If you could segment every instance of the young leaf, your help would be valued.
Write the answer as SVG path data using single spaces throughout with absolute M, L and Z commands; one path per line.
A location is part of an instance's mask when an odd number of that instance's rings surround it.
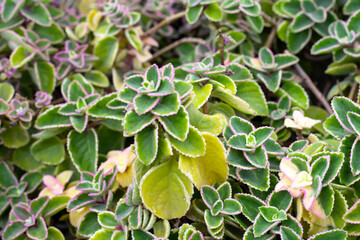
M 145 128 L 138 133 L 137 134 L 135 138 L 135 146 L 137 157 L 138 157 L 140 161 L 147 165 L 154 161 L 156 157 L 158 150 L 158 126 L 156 125 L 150 125 Z

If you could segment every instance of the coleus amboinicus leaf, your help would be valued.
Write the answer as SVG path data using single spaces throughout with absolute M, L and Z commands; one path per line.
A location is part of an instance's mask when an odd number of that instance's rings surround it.
M 111 202 L 113 195 L 111 189 L 114 184 L 117 173 L 117 168 L 115 167 L 107 172 L 103 169 L 97 171 L 96 174 L 89 172 L 81 171 L 81 180 L 76 186 L 76 190 L 81 192 L 78 194 L 69 201 L 67 205 L 67 211 L 71 212 L 86 206 L 90 206 L 90 211 L 96 212 L 100 212 L 106 210 Z
M 271 92 L 276 92 L 280 86 L 281 81 L 283 72 L 283 69 L 290 67 L 298 62 L 298 58 L 289 53 L 284 54 L 280 54 L 274 55 L 270 49 L 264 47 L 259 50 L 259 54 L 258 58 L 252 58 L 245 55 L 244 60 L 245 64 L 254 70 L 258 79 L 260 79 L 267 87 Z
M 222 237 L 224 233 L 223 229 L 224 227 L 224 215 L 236 215 L 241 213 L 242 208 L 239 202 L 232 198 L 232 192 L 230 184 L 227 182 L 225 182 L 216 189 L 213 187 L 206 185 L 202 186 L 201 191 L 201 195 L 204 202 L 208 209 L 205 210 L 204 215 L 205 222 L 209 232 L 214 237 L 218 239 Z
M 295 152 L 289 154 L 281 160 L 280 167 L 281 172 L 280 175 L 281 178 L 274 191 L 287 190 L 294 198 L 303 197 L 303 205 L 305 209 L 312 212 L 316 216 L 322 219 L 327 219 L 330 215 L 333 209 L 334 201 L 334 191 L 331 185 L 329 185 L 337 175 L 342 165 L 344 157 L 343 153 L 329 152 L 321 152 L 313 155 L 311 158 L 304 154 Z
M 238 177 L 251 186 L 261 190 L 265 190 L 269 188 L 269 169 L 268 154 L 278 155 L 282 155 L 283 151 L 279 145 L 275 141 L 270 138 L 273 133 L 273 128 L 269 127 L 261 127 L 256 129 L 250 122 L 239 117 L 231 117 L 227 126 L 225 127 L 223 135 L 228 146 L 227 159 L 229 163 L 237 168 L 237 173 Z
M 187 98 L 192 88 L 190 84 L 183 82 L 174 81 L 174 70 L 173 65 L 169 64 L 159 69 L 157 65 L 153 65 L 148 68 L 144 75 L 132 75 L 125 79 L 125 88 L 120 91 L 117 98 L 122 102 L 128 104 L 126 113 L 123 124 L 126 135 L 131 136 L 136 134 L 135 143 L 135 149 L 138 157 L 143 163 L 148 164 L 155 160 L 158 150 L 159 135 L 165 133 L 170 142 L 177 150 L 186 155 L 194 157 L 203 155 L 205 152 L 205 148 L 199 152 L 199 149 L 190 145 L 198 142 L 204 145 L 204 141 L 201 137 L 200 133 L 194 128 L 190 126 L 188 113 L 182 103 L 183 99 Z
M 358 154 L 353 154 L 359 150 L 360 144 L 359 140 L 360 132 L 360 106 L 356 103 L 349 99 L 345 97 L 335 97 L 332 102 L 332 107 L 334 111 L 334 115 L 330 116 L 324 123 L 324 128 L 332 135 L 337 138 L 342 138 L 340 146 L 340 151 L 344 153 L 344 166 L 341 170 L 340 174 L 340 178 L 341 182 L 347 185 L 351 184 L 359 179 L 360 171 L 360 159 Z M 351 134 L 351 135 L 346 137 L 344 136 Z

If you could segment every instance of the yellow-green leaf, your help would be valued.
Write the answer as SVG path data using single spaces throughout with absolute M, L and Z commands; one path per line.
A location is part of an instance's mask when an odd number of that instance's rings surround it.
M 225 148 L 217 137 L 207 133 L 203 133 L 203 137 L 205 140 L 206 146 L 206 150 L 205 155 L 195 158 L 188 157 L 180 154 L 179 162 L 179 166 L 180 170 L 188 176 L 193 182 L 195 186 L 199 189 L 204 185 L 212 185 L 217 182 L 222 184 L 227 178 L 229 169 L 226 161 Z

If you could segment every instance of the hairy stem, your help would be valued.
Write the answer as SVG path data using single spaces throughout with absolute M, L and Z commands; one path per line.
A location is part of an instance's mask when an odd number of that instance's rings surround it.
M 202 39 L 198 38 L 195 38 L 190 37 L 186 38 L 183 38 L 176 41 L 161 49 L 153 54 L 153 56 L 147 61 L 150 61 L 167 52 L 180 45 L 180 44 L 187 43 L 191 43 L 206 44 L 206 41 Z
M 299 64 L 296 64 L 295 67 L 300 76 L 302 77 L 305 83 L 309 88 L 315 96 L 321 103 L 330 114 L 332 114 L 332 110 L 329 103 L 316 86 L 310 78 L 305 72 Z
M 166 18 L 163 20 L 158 24 L 153 27 L 144 33 L 140 36 L 142 39 L 148 37 L 152 35 L 157 31 L 166 25 L 167 25 L 176 20 L 185 16 L 186 12 L 187 11 L 183 11 L 171 16 L 167 18 Z

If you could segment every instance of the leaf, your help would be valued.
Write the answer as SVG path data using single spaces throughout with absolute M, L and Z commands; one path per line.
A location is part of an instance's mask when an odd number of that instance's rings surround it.
M 20 10 L 22 14 L 36 23 L 43 26 L 50 26 L 52 21 L 51 16 L 48 10 L 44 4 L 43 3 L 39 3 L 37 4 L 32 6 L 32 8 L 23 8 Z
M 295 231 L 290 228 L 282 226 L 280 228 L 280 235 L 282 240 L 301 240 L 301 238 L 297 233 L 296 235 Z
M 29 238 L 36 239 L 46 239 L 48 234 L 47 227 L 45 221 L 41 216 L 40 218 L 36 220 L 36 225 L 30 228 L 28 228 L 27 232 L 27 236 L 29 236 Z
M 157 155 L 158 149 L 158 126 L 156 125 L 150 125 L 145 128 L 138 133 L 137 134 L 135 138 L 135 148 L 137 156 L 141 162 L 142 162 L 146 165 L 152 163 L 155 159 Z
M 55 77 L 55 70 L 54 66 L 50 63 L 46 62 L 36 62 L 34 66 L 35 74 L 35 81 L 41 91 L 46 92 L 50 94 L 54 91 L 55 87 L 56 78 Z
M 316 42 L 313 46 L 311 50 L 311 53 L 314 55 L 321 54 L 330 53 L 341 48 L 339 43 L 336 38 L 330 37 L 325 37 Z
M 186 13 L 186 19 L 189 24 L 194 24 L 199 18 L 202 12 L 204 6 L 202 5 L 198 5 L 193 7 L 188 7 Z
M 48 217 L 52 216 L 56 214 L 60 211 L 66 208 L 67 205 L 70 199 L 70 197 L 66 196 L 53 196 L 46 205 L 42 212 L 42 214 L 44 217 Z
M 52 137 L 50 138 L 44 139 L 40 139 L 33 143 L 31 147 L 31 153 L 35 158 L 38 161 L 49 164 L 57 164 L 61 163 L 64 159 L 65 157 L 65 151 L 64 146 L 61 140 L 57 137 Z
M 165 116 L 163 117 L 169 116 L 175 114 L 179 111 L 180 107 L 180 99 L 178 94 L 177 93 L 173 93 L 162 97 L 161 98 L 159 102 L 151 111 L 154 114 L 160 116 Z
M 112 108 L 109 108 L 108 106 L 112 100 L 116 99 L 116 93 L 111 93 L 109 94 L 104 96 L 100 98 L 93 104 L 87 109 L 87 114 L 88 114 L 93 117 L 100 118 L 112 119 L 119 120 L 123 120 L 125 115 L 124 109 L 120 108 L 116 109 Z
M 29 62 L 34 56 L 35 54 L 34 52 L 29 50 L 30 49 L 24 49 L 26 48 L 22 46 L 18 46 L 11 54 L 9 59 L 11 67 L 15 68 L 19 68 L 23 66 Z
M 257 115 L 264 116 L 268 114 L 268 108 L 264 94 L 260 87 L 255 81 L 251 80 L 246 80 L 244 81 L 240 81 L 236 83 L 237 93 L 236 91 L 236 96 L 237 96 L 242 99 L 249 104 L 250 108 L 256 111 Z
M 331 115 L 331 116 L 327 118 L 323 124 L 324 127 L 327 132 L 338 139 L 342 139 L 343 138 L 350 133 L 344 129 L 339 122 L 334 114 Z
M 360 202 L 359 200 L 355 202 L 351 208 L 347 211 L 343 217 L 344 220 L 349 223 L 359 224 L 360 223 L 360 219 L 359 215 L 360 211 Z
M 143 44 L 138 31 L 137 31 L 133 29 L 126 29 L 125 34 L 126 38 L 129 42 L 137 51 L 141 51 L 143 48 Z
M 253 151 L 244 151 L 243 153 L 246 159 L 254 166 L 258 168 L 265 168 L 267 164 L 268 160 L 267 154 L 263 147 L 258 147 Z
M 65 36 L 65 35 L 61 27 L 57 24 L 54 23 L 50 25 L 52 26 L 46 27 L 35 24 L 33 28 L 34 31 L 38 34 L 41 39 L 46 39 L 50 40 L 52 44 L 60 43 L 62 42 Z
M 106 75 L 105 74 L 101 72 L 96 70 L 92 70 L 85 73 L 85 77 L 91 84 L 95 86 L 104 88 L 109 87 L 110 84 L 108 79 Z
M 18 236 L 20 235 L 28 229 L 26 228 L 28 227 L 24 226 L 24 223 L 20 221 L 14 221 L 10 223 L 9 223 L 4 230 L 3 235 L 2 233 L 3 240 L 9 240 L 14 239 Z
M 0 179 L 0 186 L 3 188 L 7 188 L 11 186 L 17 185 L 18 183 L 18 182 L 15 176 L 11 170 L 10 169 L 8 165 L 4 162 L 0 162 L 0 175 L 2 176 Z
M 98 221 L 99 223 L 102 227 L 114 229 L 119 225 L 115 217 L 114 213 L 107 211 L 105 211 L 98 214 Z
M 138 115 L 133 109 L 125 115 L 124 121 L 123 125 L 125 130 L 126 130 L 129 135 L 132 135 L 137 133 L 149 125 L 155 120 L 155 116 L 154 115 L 150 113 L 146 113 L 142 115 Z
M 256 189 L 263 191 L 265 191 L 269 189 L 269 171 L 268 166 L 265 168 L 258 168 L 251 170 L 245 170 L 237 169 L 237 176 L 245 183 Z
M 81 133 L 71 130 L 68 135 L 67 146 L 69 153 L 71 159 L 74 164 L 80 173 L 82 171 L 96 172 L 98 153 L 98 143 L 96 131 L 92 128 L 86 132 Z
M 266 86 L 270 91 L 275 92 L 277 91 L 280 85 L 282 76 L 282 71 L 279 70 L 275 72 L 268 76 L 262 73 L 258 73 L 257 76 Z
M 270 197 L 268 201 L 270 207 L 271 206 L 276 207 L 277 209 L 286 211 L 288 210 L 290 206 L 292 201 L 292 197 L 290 193 L 287 191 L 279 191 L 277 192 L 273 192 Z
M 329 231 L 320 233 L 312 236 L 313 237 L 308 238 L 308 240 L 325 240 L 332 239 L 341 240 L 345 240 L 347 236 L 347 233 L 345 231 L 341 230 L 331 230 Z
M 61 106 L 57 106 L 53 107 L 46 110 L 45 112 L 41 113 L 35 123 L 35 127 L 39 128 L 40 129 L 54 128 L 59 127 L 68 127 L 72 125 L 68 116 L 64 116 L 60 114 L 58 114 L 58 112 Z
M 279 223 L 275 222 L 269 222 L 264 218 L 262 214 L 259 214 L 256 218 L 254 224 L 254 233 L 255 237 L 259 237 L 263 235 L 276 225 Z
M 95 62 L 94 66 L 96 69 L 101 71 L 105 73 L 111 68 L 115 60 L 119 48 L 119 44 L 117 39 L 115 37 L 111 36 L 107 36 L 99 41 L 97 45 L 95 46 L 94 51 L 94 55 L 99 59 Z
M 148 112 L 156 106 L 159 102 L 160 98 L 155 96 L 153 97 L 143 94 L 140 94 L 136 95 L 133 101 L 134 101 L 134 109 L 138 115 L 141 115 Z
M 275 61 L 274 56 L 272 52 L 269 48 L 263 47 L 259 49 L 259 59 L 264 68 L 270 68 L 274 67 L 274 65 Z
M 223 183 L 227 179 L 228 173 L 228 167 L 226 161 L 225 150 L 222 144 L 218 138 L 210 134 L 205 133 L 202 135 L 205 141 L 206 147 L 205 155 L 196 158 L 188 157 L 184 155 L 180 154 L 179 161 L 179 169 L 189 178 L 199 190 L 203 185 L 212 185 L 216 183 Z
M 343 97 L 335 97 L 332 102 L 332 106 L 336 117 L 339 122 L 343 127 L 346 130 L 350 132 L 354 132 L 354 130 L 349 121 L 347 114 L 349 112 L 353 112 L 359 114 L 360 114 L 360 107 L 352 101 L 350 99 Z
M 187 137 L 189 130 L 189 117 L 187 112 L 184 107 L 181 107 L 177 113 L 173 115 L 167 116 L 163 116 L 158 118 L 159 121 L 162 125 L 165 131 L 171 135 L 172 137 L 184 142 Z
M 277 54 L 275 57 L 275 63 L 277 64 L 276 69 L 278 70 L 286 68 L 297 63 L 300 60 L 297 57 L 289 54 Z
M 1 136 L 4 146 L 8 147 L 9 148 L 18 148 L 24 146 L 30 141 L 30 137 L 28 131 L 24 129 L 21 125 L 17 125 L 12 127 L 8 127 L 1 133 L 0 137 Z
M 193 87 L 193 91 L 195 92 L 195 96 L 192 102 L 196 109 L 197 109 L 204 105 L 207 101 L 211 94 L 213 88 L 212 84 L 207 84 L 201 87 L 196 84 L 194 84 Z
M 207 132 L 216 135 L 220 134 L 222 130 L 226 119 L 224 118 L 226 117 L 221 114 L 217 114 L 219 113 L 212 115 L 204 114 L 198 110 L 192 105 L 191 105 L 187 108 L 187 112 L 189 113 L 190 124 L 202 132 Z
M 191 157 L 197 157 L 202 156 L 206 153 L 205 151 L 206 147 L 204 139 L 201 134 L 198 130 L 191 126 L 189 128 L 189 133 L 188 131 L 187 138 L 183 141 L 181 141 L 169 135 L 167 137 L 172 146 L 184 155 Z
M 61 231 L 54 227 L 49 227 L 48 230 L 48 238 L 47 236 L 46 240 L 65 240 L 65 239 L 62 233 L 61 232 Z
M 8 102 L 12 99 L 15 92 L 15 90 L 13 86 L 11 84 L 7 83 L 0 83 L 0 98 L 6 101 L 7 102 Z
M 206 209 L 204 213 L 204 219 L 208 228 L 213 229 L 219 228 L 222 224 L 223 224 L 224 220 L 223 216 L 219 215 L 216 216 L 212 215 L 209 209 Z
M 17 166 L 22 169 L 26 171 L 30 171 L 38 169 L 43 166 L 43 164 L 37 161 L 32 155 L 30 149 L 30 144 L 23 147 L 17 148 L 14 152 L 12 156 L 12 162 Z
M 242 207 L 242 211 L 245 216 L 250 220 L 253 222 L 254 222 L 256 217 L 260 212 L 259 207 L 264 206 L 265 206 L 265 203 L 261 200 L 257 198 L 254 196 L 247 194 L 236 194 L 235 197 L 240 203 Z
M 289 30 L 289 28 L 288 28 L 286 37 L 288 49 L 294 54 L 295 54 L 299 52 L 303 49 L 310 39 L 312 33 L 311 29 L 307 29 L 298 33 L 294 33 Z
M 301 12 L 300 13 L 296 15 L 289 27 L 292 33 L 297 33 L 301 32 L 313 26 L 314 25 L 314 21 L 308 17 L 305 13 Z
M 356 176 L 360 174 L 360 168 L 359 163 L 360 165 L 360 159 L 358 154 L 357 154 L 360 150 L 360 142 L 359 137 L 357 137 L 354 142 L 351 149 L 350 161 L 350 165 L 351 171 L 354 176 Z
M 215 3 L 209 3 L 211 4 L 207 5 L 204 11 L 204 14 L 209 20 L 217 22 L 221 20 L 223 17 L 223 15 L 221 9 L 219 5 Z
M 94 233 L 100 229 L 101 229 L 101 225 L 99 225 L 97 217 L 97 213 L 93 212 L 88 212 L 84 217 L 82 221 L 81 221 L 77 231 L 77 233 L 83 236 L 89 237 L 94 234 Z
M 170 219 L 183 217 L 190 206 L 190 202 L 193 192 L 193 187 L 190 180 L 178 169 L 177 162 L 174 158 L 154 167 L 145 174 L 140 183 L 140 194 L 145 205 L 149 210 L 162 219 Z
M 249 24 L 252 29 L 257 33 L 261 33 L 263 30 L 265 23 L 264 24 L 264 19 L 260 16 L 246 16 L 245 18 L 246 20 Z
M 287 82 L 282 85 L 282 86 L 278 91 L 276 94 L 281 93 L 281 94 L 285 93 L 288 94 L 291 99 L 291 102 L 300 107 L 303 109 L 307 109 L 309 106 L 309 100 L 308 96 L 306 92 L 298 83 L 292 82 Z

